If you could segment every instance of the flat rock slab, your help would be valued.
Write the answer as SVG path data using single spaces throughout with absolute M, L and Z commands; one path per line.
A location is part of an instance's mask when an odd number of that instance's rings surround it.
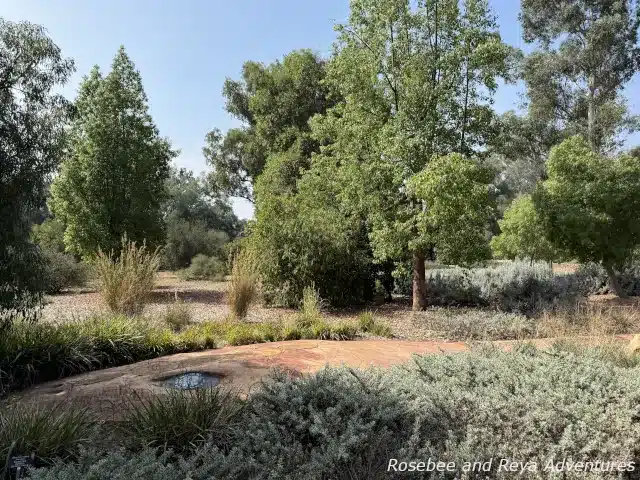
M 151 395 L 161 394 L 167 390 L 163 383 L 167 377 L 187 372 L 200 372 L 219 376 L 221 388 L 229 388 L 244 394 L 250 393 L 274 366 L 284 369 L 295 375 L 314 372 L 327 365 L 337 366 L 344 365 L 359 368 L 374 366 L 386 367 L 406 362 L 415 354 L 455 353 L 468 350 L 471 346 L 460 342 L 447 342 L 380 340 L 339 341 L 300 340 L 259 344 L 172 355 L 124 366 L 100 370 L 38 385 L 19 394 L 18 398 L 24 401 L 50 404 L 61 402 L 69 402 L 88 407 L 105 419 L 118 417 L 126 403 Z M 492 342 L 508 351 L 516 342 Z M 550 345 L 551 340 L 538 340 L 533 342 L 543 348 Z M 619 340 L 628 341 L 631 336 L 618 336 Z

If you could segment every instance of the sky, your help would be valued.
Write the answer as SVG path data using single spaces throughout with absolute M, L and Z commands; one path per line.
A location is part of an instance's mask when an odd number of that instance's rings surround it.
M 124 45 L 129 56 L 140 70 L 150 106 L 150 112 L 162 135 L 168 138 L 181 153 L 174 163 L 197 173 L 208 170 L 202 152 L 206 133 L 215 127 L 224 131 L 239 124 L 224 110 L 222 88 L 225 77 L 239 78 L 242 64 L 248 60 L 270 63 L 294 49 L 309 48 L 325 57 L 329 55 L 335 36 L 333 25 L 348 18 L 348 0 L 108 0 L 0 0 L 0 16 L 12 21 L 27 21 L 43 25 L 65 55 L 74 59 L 77 71 L 62 91 L 70 99 L 74 98 L 80 81 L 96 63 L 106 73 L 120 45 Z M 490 0 L 504 41 L 526 51 L 531 48 L 523 42 L 518 18 L 519 2 L 512 0 Z M 499 87 L 495 100 L 496 111 L 501 112 L 517 107 L 522 85 Z M 640 114 L 640 80 L 637 75 L 626 89 L 630 110 Z M 253 206 L 245 200 L 233 199 L 234 210 L 240 218 L 250 218 Z M 633 145 L 640 143 L 640 135 L 636 134 L 627 142 Z

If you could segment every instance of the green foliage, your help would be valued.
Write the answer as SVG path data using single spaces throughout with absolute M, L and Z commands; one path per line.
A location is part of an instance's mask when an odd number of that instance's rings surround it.
M 533 261 L 552 261 L 557 260 L 558 254 L 556 250 L 546 237 L 546 232 L 533 203 L 531 195 L 524 195 L 515 199 L 505 212 L 502 220 L 498 221 L 501 233 L 491 239 L 491 247 L 495 257 L 506 259 L 529 259 Z
M 602 264 L 615 285 L 614 269 L 622 267 L 631 257 L 635 249 L 640 243 L 640 218 L 637 213 L 640 209 L 640 162 L 624 153 L 612 159 L 593 152 L 585 140 L 579 137 L 574 137 L 553 148 L 547 164 L 548 179 L 539 186 L 534 197 L 534 202 L 545 229 L 547 237 L 555 247 L 581 262 L 594 262 Z
M 493 113 L 490 107 L 490 99 L 497 86 L 497 76 L 509 77 L 513 50 L 501 41 L 495 22 L 486 2 L 470 0 L 461 5 L 455 0 L 421 2 L 413 6 L 410 2 L 359 0 L 352 2 L 348 23 L 336 27 L 339 37 L 335 47 L 336 54 L 328 68 L 328 78 L 346 100 L 312 123 L 314 135 L 323 144 L 321 160 L 333 167 L 326 169 L 340 184 L 338 197 L 347 211 L 365 215 L 370 229 L 371 246 L 377 259 L 403 260 L 414 255 L 419 259 L 424 257 L 430 246 L 425 229 L 417 227 L 424 221 L 423 203 L 412 196 L 406 185 L 409 179 L 423 170 L 433 158 L 455 152 L 467 156 L 480 151 L 492 134 Z M 424 275 L 418 271 L 418 292 L 424 291 Z M 413 304 L 422 306 L 424 300 L 416 298 Z M 475 223 L 468 231 L 475 231 Z
M 408 184 L 409 189 L 423 205 L 422 212 L 416 215 L 418 234 L 426 244 L 437 250 L 438 258 L 442 263 L 462 265 L 475 263 L 491 258 L 488 243 L 488 223 L 493 213 L 494 207 L 489 194 L 489 184 L 494 172 L 481 166 L 475 161 L 456 153 L 432 159 L 425 169 L 411 178 Z
M 363 302 L 372 298 L 374 279 L 373 263 L 362 219 L 342 210 L 336 199 L 338 192 L 338 179 L 329 177 L 330 168 L 325 170 L 325 165 L 319 165 L 296 181 L 300 173 L 294 158 L 295 168 L 291 168 L 289 155 L 282 155 L 271 159 L 256 186 L 258 201 L 256 207 L 256 221 L 251 227 L 246 247 L 255 252 L 265 300 L 269 303 L 297 307 L 302 299 L 303 289 L 309 285 L 315 285 L 323 299 L 332 305 L 344 305 Z
M 377 319 L 372 312 L 368 311 L 360 314 L 357 319 L 359 330 L 365 333 L 368 333 L 375 336 L 392 337 L 392 332 L 390 327 L 385 323 Z
M 121 47 L 114 59 L 111 72 L 103 77 L 96 66 L 83 81 L 75 103 L 76 114 L 72 125 L 70 145 L 59 175 L 52 184 L 50 206 L 55 215 L 66 225 L 65 242 L 68 250 L 86 257 L 96 254 L 98 250 L 109 251 L 118 249 L 122 236 L 127 235 L 132 241 L 145 242 L 154 247 L 162 242 L 164 234 L 161 207 L 166 197 L 165 181 L 169 174 L 169 163 L 176 153 L 171 150 L 169 142 L 161 137 L 148 112 L 148 106 L 139 72 Z
M 297 325 L 303 328 L 307 328 L 317 321 L 322 319 L 322 314 L 321 310 L 323 303 L 318 291 L 315 288 L 315 286 L 308 286 L 303 289 L 303 296 L 300 313 L 297 315 L 296 320 Z
M 566 137 L 566 133 L 554 122 L 530 115 L 518 116 L 514 111 L 508 111 L 499 117 L 498 122 L 500 128 L 497 136 L 491 140 L 489 147 L 489 163 L 495 168 L 498 173 L 494 182 L 498 192 L 498 201 L 502 209 L 518 196 L 532 193 L 538 181 L 545 177 L 545 162 L 552 147 L 560 142 Z
M 196 177 L 190 170 L 172 168 L 166 182 L 167 190 L 167 198 L 163 206 L 163 211 L 168 225 L 180 219 L 193 223 L 201 223 L 206 229 L 223 232 L 232 239 L 241 233 L 243 223 L 236 217 L 230 204 L 224 197 L 216 197 L 212 198 L 209 194 L 206 180 L 203 175 Z
M 224 279 L 226 271 L 226 267 L 225 263 L 217 258 L 208 256 L 201 254 L 197 254 L 192 260 L 188 268 L 179 272 L 179 275 L 186 280 L 205 280 L 220 281 Z
M 204 444 L 225 449 L 229 449 L 234 432 L 238 425 L 244 404 L 236 395 L 214 388 L 209 389 L 179 390 L 170 390 L 158 396 L 143 397 L 139 396 L 131 398 L 123 421 L 118 427 L 118 434 L 131 449 L 140 450 L 148 447 L 155 448 L 171 449 L 178 452 L 195 449 Z
M 0 251 L 0 329 L 20 315 L 33 316 L 46 287 L 43 277 L 44 263 L 38 251 L 29 239 L 32 217 L 44 206 L 49 177 L 56 170 L 64 148 L 64 125 L 68 112 L 68 104 L 62 95 L 53 93 L 65 83 L 74 70 L 73 60 L 63 57 L 59 48 L 47 35 L 43 27 L 26 22 L 14 23 L 0 18 L 0 130 Z
M 3 405 L 0 415 L 0 458 L 5 459 L 9 456 L 29 456 L 35 452 L 37 456 L 36 465 L 43 466 L 55 460 L 60 461 L 68 461 L 72 459 L 78 454 L 81 447 L 88 445 L 95 433 L 95 427 L 86 411 L 72 406 L 62 404 L 52 407 L 15 403 Z M 0 474 L 8 474 L 4 469 L 4 460 L 0 469 Z
M 209 229 L 200 221 L 191 221 L 169 217 L 167 224 L 167 240 L 162 252 L 162 267 L 172 270 L 188 267 L 197 256 L 224 258 L 224 248 L 229 238 L 226 233 L 217 230 Z
M 144 243 L 140 248 L 133 242 L 123 237 L 121 250 L 117 256 L 112 252 L 107 255 L 100 250 L 94 261 L 94 265 L 100 286 L 100 292 L 107 307 L 114 313 L 121 313 L 127 315 L 135 315 L 142 312 L 147 297 L 153 289 L 155 276 L 159 268 L 160 261 L 159 256 L 159 249 L 150 252 Z
M 523 76 L 527 86 L 530 114 L 540 120 L 559 124 L 571 134 L 580 134 L 587 138 L 592 151 L 604 151 L 615 147 L 623 131 L 633 127 L 627 114 L 627 107 L 621 93 L 625 85 L 640 68 L 638 61 L 638 29 L 640 25 L 640 9 L 637 3 L 629 0 L 560 0 L 552 3 L 541 0 L 522 0 L 521 5 L 521 18 L 524 40 L 529 43 L 535 42 L 538 48 L 526 58 L 523 67 Z
M 58 293 L 66 288 L 84 286 L 87 282 L 89 273 L 88 267 L 85 263 L 77 261 L 73 255 L 62 253 L 58 251 L 46 250 L 42 252 L 46 263 L 46 268 L 44 273 L 47 287 L 46 289 L 47 293 Z
M 44 250 L 59 252 L 65 252 L 64 237 L 65 228 L 63 223 L 54 218 L 47 218 L 43 223 L 39 224 L 33 225 L 32 230 L 32 240 Z
M 308 157 L 316 147 L 308 136 L 308 121 L 313 115 L 323 112 L 333 104 L 327 87 L 324 83 L 325 71 L 324 61 L 308 50 L 299 50 L 287 54 L 282 62 L 278 61 L 266 66 L 252 61 L 244 62 L 241 81 L 226 79 L 223 94 L 227 100 L 226 110 L 243 123 L 243 127 L 231 129 L 223 136 L 219 130 L 215 129 L 207 134 L 207 145 L 203 150 L 208 163 L 214 169 L 209 178 L 213 193 L 241 197 L 254 201 L 253 186 L 264 168 L 269 154 L 284 152 L 301 140 L 303 156 Z

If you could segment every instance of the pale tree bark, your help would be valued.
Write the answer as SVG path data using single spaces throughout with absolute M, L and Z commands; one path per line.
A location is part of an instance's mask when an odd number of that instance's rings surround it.
M 595 79 L 592 75 L 589 79 L 588 109 L 588 122 L 587 126 L 588 130 L 587 132 L 589 144 L 592 151 L 597 152 L 598 150 L 598 143 L 596 139 L 596 135 L 595 128 L 596 124 L 595 85 Z
M 627 294 L 622 287 L 620 283 L 612 266 L 610 265 L 604 265 L 605 270 L 609 278 L 609 282 L 611 290 L 620 298 L 628 298 Z
M 415 311 L 421 311 L 426 309 L 427 305 L 426 285 L 425 276 L 425 256 L 423 252 L 414 252 L 413 259 L 413 302 L 412 309 Z

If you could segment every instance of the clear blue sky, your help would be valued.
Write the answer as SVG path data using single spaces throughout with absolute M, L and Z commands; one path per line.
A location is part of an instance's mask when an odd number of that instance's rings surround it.
M 163 136 L 169 137 L 175 147 L 181 150 L 177 165 L 199 172 L 207 169 L 201 151 L 206 133 L 215 126 L 224 131 L 236 123 L 225 111 L 221 90 L 225 77 L 238 78 L 244 60 L 271 62 L 294 49 L 309 48 L 324 56 L 329 54 L 335 36 L 332 26 L 337 21 L 345 21 L 348 15 L 348 0 L 120 0 L 0 0 L 0 16 L 13 21 L 24 20 L 43 25 L 65 55 L 75 59 L 77 71 L 63 92 L 72 99 L 81 78 L 96 64 L 106 71 L 119 46 L 123 44 L 142 75 L 145 89 L 150 101 L 151 113 Z M 491 4 L 496 14 L 504 41 L 520 48 L 525 48 L 517 18 L 520 3 L 515 0 L 492 0 Z M 517 107 L 519 87 L 500 87 L 496 100 L 496 109 L 500 112 Z M 636 77 L 627 90 L 631 110 L 640 114 L 640 82 Z M 252 209 L 248 202 L 234 200 L 234 209 L 243 219 L 252 215 Z M 640 136 L 636 135 L 629 144 L 640 143 Z

